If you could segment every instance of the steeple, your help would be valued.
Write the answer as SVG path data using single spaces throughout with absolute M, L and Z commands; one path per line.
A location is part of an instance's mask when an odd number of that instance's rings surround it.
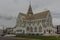
M 31 1 L 30 3 L 27 14 L 31 15 L 30 14 L 32 15 L 33 13 L 31 5 Z

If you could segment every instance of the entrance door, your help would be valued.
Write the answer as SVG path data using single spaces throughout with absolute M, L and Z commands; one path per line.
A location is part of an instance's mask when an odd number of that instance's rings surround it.
M 23 34 L 25 34 L 25 30 L 23 30 Z

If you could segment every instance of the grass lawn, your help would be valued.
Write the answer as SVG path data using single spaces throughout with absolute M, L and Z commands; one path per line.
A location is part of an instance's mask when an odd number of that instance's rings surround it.
M 22 38 L 27 38 L 34 39 L 45 40 L 60 40 L 60 37 L 50 36 L 45 36 L 33 35 L 18 35 L 15 37 Z

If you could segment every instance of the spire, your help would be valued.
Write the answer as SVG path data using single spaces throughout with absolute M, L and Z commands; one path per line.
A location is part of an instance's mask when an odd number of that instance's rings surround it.
M 33 14 L 31 5 L 31 1 L 30 3 L 27 14 Z

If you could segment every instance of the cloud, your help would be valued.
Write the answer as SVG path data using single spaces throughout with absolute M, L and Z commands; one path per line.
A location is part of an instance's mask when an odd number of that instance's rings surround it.
M 0 0 L 0 15 L 5 16 L 10 16 L 17 17 L 17 16 L 19 13 L 20 12 L 26 13 L 28 9 L 30 2 L 29 3 L 30 0 Z M 60 0 L 31 0 L 31 1 L 32 8 L 34 13 L 37 13 L 44 10 L 50 10 L 51 12 L 51 14 L 53 18 L 53 24 L 60 24 L 59 22 L 60 18 L 60 7 L 59 3 L 60 5 Z M 6 22 L 3 21 L 5 20 L 1 21 L 2 19 L 0 19 L 0 21 L 2 24 L 5 23 L 7 24 L 10 23 L 11 24 L 13 20 L 10 22 L 6 21 Z M 14 21 L 13 24 L 15 23 Z M 4 25 L 5 25 L 6 24 L 4 24 Z
M 60 24 L 59 21 L 60 23 L 60 18 L 53 18 L 53 25 L 60 25 Z

